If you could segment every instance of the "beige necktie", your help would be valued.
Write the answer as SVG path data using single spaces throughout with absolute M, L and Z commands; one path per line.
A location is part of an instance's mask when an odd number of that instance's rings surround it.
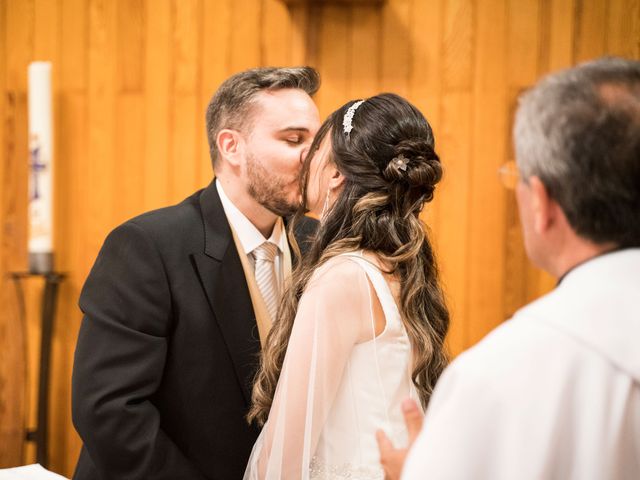
M 260 291 L 272 321 L 276 318 L 279 298 L 279 291 L 274 261 L 279 249 L 275 244 L 269 242 L 265 242 L 252 251 L 255 261 L 255 274 L 256 282 Z

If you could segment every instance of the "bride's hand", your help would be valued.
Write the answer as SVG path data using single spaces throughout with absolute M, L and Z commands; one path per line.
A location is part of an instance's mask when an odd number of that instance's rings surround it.
M 423 415 L 417 404 L 412 399 L 405 399 L 402 404 L 402 408 L 404 419 L 408 432 L 409 442 L 407 448 L 401 449 L 396 449 L 385 433 L 381 430 L 376 431 L 376 437 L 380 453 L 380 462 L 385 472 L 385 480 L 399 480 L 401 475 L 403 466 L 408 452 L 421 430 L 423 421 Z

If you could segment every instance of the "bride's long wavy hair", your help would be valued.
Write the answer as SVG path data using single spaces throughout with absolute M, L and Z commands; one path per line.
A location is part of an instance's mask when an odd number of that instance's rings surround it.
M 449 323 L 449 315 L 438 279 L 438 272 L 431 244 L 419 215 L 425 203 L 432 200 L 435 186 L 442 177 L 442 166 L 434 148 L 434 139 L 431 127 L 418 109 L 398 95 L 386 93 L 368 99 L 358 107 L 352 121 L 353 129 L 347 136 L 343 129 L 343 118 L 353 101 L 349 102 L 329 116 L 316 136 L 303 166 L 301 178 L 302 207 L 290 224 L 290 242 L 301 260 L 294 271 L 291 283 L 281 302 L 278 314 L 266 341 L 253 390 L 252 406 L 247 418 L 261 425 L 266 421 L 272 403 L 300 299 L 313 272 L 328 260 L 342 252 L 364 250 L 374 252 L 400 283 L 400 311 L 412 348 L 412 379 L 422 403 L 426 407 L 436 381 L 448 362 L 443 344 Z M 330 159 L 345 178 L 344 187 L 329 210 L 324 214 L 317 232 L 306 255 L 302 257 L 292 232 L 296 222 L 306 211 L 310 163 L 326 135 L 330 135 L 331 147 Z

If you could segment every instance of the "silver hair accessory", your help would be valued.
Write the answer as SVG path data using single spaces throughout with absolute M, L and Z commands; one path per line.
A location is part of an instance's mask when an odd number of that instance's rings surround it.
M 407 170 L 407 166 L 409 161 L 403 154 L 401 154 L 396 157 L 393 158 L 392 161 L 397 167 L 398 168 L 403 171 L 403 172 Z
M 344 116 L 343 121 L 343 129 L 344 133 L 348 135 L 353 128 L 352 122 L 356 109 L 366 100 L 359 100 L 350 106 Z

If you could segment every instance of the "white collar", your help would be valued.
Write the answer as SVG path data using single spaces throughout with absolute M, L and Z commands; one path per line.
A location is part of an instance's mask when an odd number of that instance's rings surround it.
M 595 349 L 633 377 L 636 381 L 640 381 L 640 358 L 635 340 L 640 337 L 640 319 L 637 312 L 637 299 L 640 293 L 640 248 L 630 248 L 604 254 L 590 260 L 573 269 L 556 289 L 520 310 L 517 315 L 527 315 L 572 335 L 583 343 Z
M 261 245 L 266 241 L 273 243 L 279 248 L 279 253 L 283 252 L 287 247 L 283 219 L 278 217 L 270 237 L 267 240 L 256 227 L 232 202 L 225 193 L 221 183 L 216 180 L 216 186 L 226 217 L 237 236 L 244 250 L 244 254 L 250 254 L 253 250 Z

